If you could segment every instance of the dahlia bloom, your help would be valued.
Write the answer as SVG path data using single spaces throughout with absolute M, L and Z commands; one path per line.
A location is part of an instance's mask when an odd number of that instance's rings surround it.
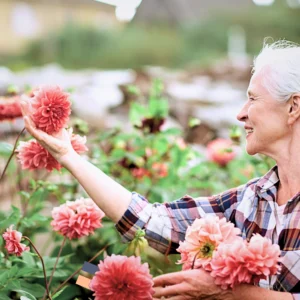
M 222 289 L 233 288 L 235 285 L 243 283 L 254 284 L 258 284 L 260 279 L 266 279 L 266 276 L 277 274 L 280 268 L 278 264 L 280 252 L 279 246 L 275 244 L 271 244 L 271 241 L 259 235 L 254 235 L 249 242 L 241 240 L 237 240 L 230 244 L 221 244 L 214 253 L 211 263 L 211 276 L 215 278 L 215 283 L 221 286 Z
M 62 167 L 58 161 L 44 148 L 35 140 L 33 139 L 27 142 L 21 142 L 16 150 L 18 159 L 22 166 L 22 169 L 27 169 L 31 170 L 40 169 L 46 169 L 51 172 L 53 169 L 60 170 Z M 85 144 L 86 142 L 86 137 L 82 137 L 79 135 L 72 134 L 72 131 L 69 131 L 72 147 L 79 155 L 89 150 L 88 149 Z
M 133 168 L 131 171 L 132 176 L 136 178 L 141 179 L 145 176 L 147 177 L 151 176 L 150 172 L 147 169 L 143 168 Z
M 71 241 L 71 239 L 79 238 L 83 236 L 87 236 L 93 233 L 95 229 L 102 227 L 101 221 L 105 214 L 103 212 L 90 198 L 81 198 L 74 201 L 67 201 L 66 203 L 54 208 L 52 211 L 52 215 L 53 219 L 51 223 L 53 230 L 57 231 L 64 236 L 68 237 Z
M 183 265 L 183 269 L 186 270 L 193 268 L 203 268 L 207 271 L 212 270 L 210 265 L 213 253 L 221 243 L 230 243 L 237 239 L 243 239 L 237 235 L 241 234 L 240 229 L 234 227 L 234 223 L 227 222 L 225 218 L 220 219 L 218 216 L 207 216 L 204 218 L 196 219 L 191 226 L 188 227 L 186 234 L 185 241 L 179 243 L 180 245 L 177 251 L 181 253 L 181 259 L 177 262 Z
M 281 259 L 279 257 L 281 253 L 279 245 L 275 244 L 272 244 L 271 240 L 268 239 L 258 234 L 254 234 L 251 238 L 248 244 L 248 248 L 249 254 L 247 258 L 248 268 L 249 270 L 264 279 L 268 276 L 277 274 L 280 270 L 278 263 Z
M 232 143 L 231 141 L 226 139 L 218 138 L 208 143 L 207 148 L 207 155 L 209 159 L 210 160 L 220 165 L 220 166 L 224 166 L 229 162 L 235 158 L 236 154 L 231 147 L 232 147 Z
M 22 256 L 20 255 L 25 251 L 29 251 L 30 249 L 29 247 L 24 244 L 21 243 L 22 235 L 22 233 L 12 229 L 14 225 L 11 225 L 10 227 L 6 229 L 6 232 L 2 235 L 4 240 L 5 240 L 6 244 L 5 248 L 6 248 L 9 254 L 14 254 L 18 256 Z
M 19 96 L 16 96 L 8 98 L 4 97 L 0 97 L 0 121 L 6 121 L 6 120 L 10 121 L 16 119 L 14 118 L 22 117 L 21 107 L 20 106 L 18 100 L 19 100 Z
M 86 138 L 85 136 L 83 137 L 79 135 L 75 134 L 73 134 L 73 130 L 71 127 L 68 131 L 70 136 L 71 143 L 73 148 L 78 154 L 82 154 L 88 151 L 88 149 L 86 145 Z
M 162 178 L 167 176 L 168 174 L 168 167 L 165 163 L 161 163 L 155 162 L 157 163 L 153 163 L 152 168 L 155 172 L 156 176 Z
M 32 94 L 30 98 L 31 110 L 31 117 L 37 128 L 49 134 L 52 134 L 57 132 L 65 126 L 69 120 L 69 116 L 71 113 L 71 103 L 69 100 L 69 94 L 62 91 L 62 89 L 58 87 L 54 86 L 46 86 L 32 91 Z
M 21 142 L 16 150 L 18 159 L 21 164 L 22 169 L 36 170 L 34 169 L 48 169 L 46 170 L 51 171 L 54 169 L 60 170 L 62 167 L 53 156 L 36 141 L 33 139 L 27 142 Z
M 131 256 L 131 257 L 122 256 L 113 254 L 112 256 L 108 256 L 98 265 L 99 269 L 95 274 L 90 284 L 90 288 L 94 291 L 95 300 L 148 300 L 152 299 L 152 295 L 154 294 L 152 277 L 149 271 L 148 263 L 141 264 L 141 260 L 140 257 Z

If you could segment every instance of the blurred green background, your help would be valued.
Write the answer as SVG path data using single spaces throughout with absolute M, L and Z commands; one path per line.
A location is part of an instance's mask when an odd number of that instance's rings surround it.
M 94 1 L 81 1 L 77 0 L 69 1 L 22 1 L 23 8 L 16 13 L 16 7 L 20 2 L 1 0 L 0 7 L 0 15 L 6 12 L 5 19 L 1 21 L 3 35 L 0 41 L 0 65 L 4 65 L 14 70 L 18 70 L 37 65 L 41 65 L 52 62 L 56 62 L 69 69 L 92 68 L 136 68 L 146 65 L 156 65 L 179 68 L 187 66 L 201 66 L 209 64 L 217 58 L 227 57 L 230 36 L 233 31 L 238 31 L 239 37 L 245 40 L 245 50 L 249 55 L 257 54 L 261 47 L 265 37 L 271 37 L 275 40 L 280 38 L 300 42 L 300 0 L 280 0 L 272 1 L 268 0 L 210 1 L 197 1 L 188 0 L 178 5 L 179 1 L 157 1 L 145 0 L 140 3 L 132 20 L 125 22 L 117 19 L 114 6 Z M 27 18 L 18 25 L 18 14 L 27 12 Z M 256 5 L 269 3 L 273 5 Z

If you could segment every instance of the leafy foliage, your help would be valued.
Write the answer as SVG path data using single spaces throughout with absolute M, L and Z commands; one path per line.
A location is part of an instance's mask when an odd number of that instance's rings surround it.
M 168 115 L 168 102 L 164 95 L 162 83 L 156 79 L 149 94 L 149 99 L 141 98 L 131 104 L 130 119 L 134 130 L 129 133 L 123 132 L 119 127 L 108 131 L 89 134 L 90 161 L 129 190 L 136 191 L 147 197 L 151 203 L 172 201 L 188 193 L 193 196 L 210 195 L 247 182 L 251 178 L 263 175 L 272 165 L 274 161 L 261 157 L 250 157 L 244 153 L 224 167 L 207 160 L 182 139 L 183 131 L 173 128 L 167 129 L 163 126 Z M 58 180 L 47 180 L 43 174 L 36 172 L 27 172 L 25 177 L 7 174 L 19 188 L 18 195 L 21 205 L 12 205 L 9 211 L 0 213 L 0 235 L 12 224 L 34 242 L 42 253 L 48 278 L 50 277 L 62 242 L 62 237 L 51 232 L 49 208 L 81 196 L 86 196 L 79 185 L 65 170 L 53 173 Z M 129 245 L 121 243 L 120 238 L 111 220 L 103 219 L 103 228 L 98 229 L 94 235 L 71 242 L 67 240 L 58 262 L 51 286 L 52 293 L 61 283 L 78 269 L 101 249 L 107 247 L 105 253 L 96 258 L 94 264 L 105 254 L 140 254 L 145 261 L 149 262 L 153 276 L 180 269 L 174 262 L 178 259 L 178 255 L 167 257 L 147 247 L 143 231 L 139 231 L 136 237 Z M 24 252 L 21 257 L 8 256 L 1 237 L 0 242 L 0 299 L 40 299 L 45 292 L 42 265 L 37 255 L 32 252 Z M 77 276 L 73 276 L 62 290 L 53 295 L 53 299 L 87 299 L 93 292 L 75 285 Z M 0 154 L 6 160 L 11 146 L 1 143 Z M 46 234 L 49 239 L 43 246 L 39 242 L 40 233 Z M 77 120 L 77 130 L 82 130 L 88 133 L 88 127 Z M 192 120 L 189 125 L 196 126 L 200 123 L 196 120 Z M 51 248 L 49 255 L 43 254 L 47 248 Z M 233 131 L 235 139 L 238 135 L 236 127 Z M 138 89 L 130 88 L 138 96 Z

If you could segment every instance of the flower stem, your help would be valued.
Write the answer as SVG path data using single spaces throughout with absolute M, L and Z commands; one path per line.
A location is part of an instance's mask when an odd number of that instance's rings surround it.
M 80 272 L 82 268 L 80 268 L 77 270 L 71 275 L 60 285 L 59 286 L 58 288 L 53 291 L 52 296 L 54 296 L 68 281 L 74 276 Z M 88 262 L 90 262 L 94 260 L 96 258 L 110 246 L 111 245 L 107 245 L 99 251 L 95 256 L 91 258 Z
M 194 269 L 195 262 L 198 255 L 201 251 L 203 249 L 200 249 L 196 254 L 194 257 L 193 262 L 191 268 L 192 269 Z
M 8 166 L 14 154 L 17 144 L 18 141 L 20 137 L 25 130 L 25 126 L 20 133 L 19 133 L 14 145 L 14 147 L 10 156 L 8 160 L 2 173 L 0 178 L 0 182 L 1 182 L 4 176 Z
M 56 269 L 57 264 L 59 259 L 67 237 L 65 236 L 62 242 L 61 246 L 59 250 L 59 252 L 57 256 L 57 258 L 55 262 L 53 270 L 52 270 L 50 278 L 48 284 L 50 290 L 50 286 L 53 278 L 54 273 Z M 42 299 L 44 300 L 46 296 L 46 291 Z
M 47 295 L 50 300 L 52 300 L 51 296 L 50 296 L 47 280 L 46 272 L 43 258 L 42 257 L 37 249 L 31 240 L 27 236 L 23 236 L 23 238 L 29 241 L 31 245 L 32 246 L 39 257 L 41 261 L 43 267 L 43 271 L 44 275 L 45 283 Z

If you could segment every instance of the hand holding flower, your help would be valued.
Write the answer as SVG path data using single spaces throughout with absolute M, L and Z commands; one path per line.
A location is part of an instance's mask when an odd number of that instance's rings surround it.
M 57 133 L 50 135 L 43 131 L 37 128 L 30 116 L 29 107 L 29 103 L 21 100 L 21 106 L 24 118 L 25 126 L 27 130 L 38 142 L 41 145 L 61 164 L 63 165 L 64 159 L 68 154 L 75 152 L 71 144 L 71 139 L 69 134 L 67 130 L 63 128 Z
M 230 290 L 223 290 L 218 286 L 214 282 L 214 278 L 212 278 L 210 274 L 202 269 L 194 269 L 191 270 L 176 272 L 162 275 L 154 278 L 154 287 L 155 293 L 152 299 L 159 299 L 162 297 L 169 299 L 177 300 L 182 299 L 205 299 L 210 300 L 225 299 L 229 298 L 232 291 Z

